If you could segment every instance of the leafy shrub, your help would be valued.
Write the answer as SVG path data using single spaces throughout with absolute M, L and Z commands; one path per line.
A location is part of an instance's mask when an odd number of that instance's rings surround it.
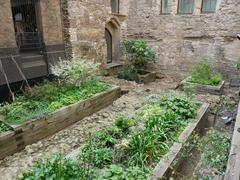
M 132 66 L 130 66 L 122 68 L 119 72 L 118 70 L 118 78 L 120 79 L 124 79 L 130 81 L 138 81 L 138 73 L 136 69 Z
M 221 132 L 219 132 L 215 130 L 210 130 L 207 135 L 204 139 L 202 143 L 203 148 L 202 146 L 201 150 L 203 151 L 203 157 L 205 164 L 217 169 L 218 171 L 223 173 L 226 169 L 226 165 L 228 160 L 229 151 L 230 149 L 231 139 L 228 135 Z
M 197 106 L 195 102 L 183 94 L 177 93 L 169 93 L 164 95 L 156 102 L 160 107 L 163 107 L 171 110 L 173 111 L 183 119 L 185 119 L 194 118 L 196 114 L 197 110 Z
M 139 180 L 149 180 L 150 178 L 150 174 L 149 170 L 146 169 L 144 170 L 138 167 L 134 167 L 124 168 L 120 166 L 114 165 L 110 165 L 108 168 L 104 169 L 105 171 L 103 174 L 98 177 L 94 178 L 97 180 L 107 180 L 105 179 L 112 180 L 135 180 L 136 178 Z
M 51 70 L 54 75 L 58 77 L 64 82 L 77 86 L 80 86 L 86 82 L 92 79 L 97 73 L 99 64 L 91 62 L 92 61 L 77 59 L 72 59 L 70 60 L 60 60 L 60 61 L 57 65 L 53 66 L 51 66 Z
M 9 129 L 4 123 L 0 122 L 0 133 L 8 131 Z
M 124 132 L 128 131 L 130 127 L 134 126 L 135 125 L 135 121 L 134 120 L 124 116 L 120 116 L 118 117 L 117 117 L 115 121 L 115 125 L 119 128 Z
M 74 179 L 87 179 L 87 171 L 79 166 L 79 165 L 76 161 L 66 159 L 60 155 L 58 155 L 46 160 L 40 161 L 35 165 L 32 171 L 24 173 L 22 178 L 20 179 L 23 180 L 31 180 L 42 179 L 47 180 Z
M 83 146 L 82 151 L 79 158 L 82 162 L 93 165 L 93 166 L 98 167 L 102 167 L 112 162 L 114 154 L 113 149 L 114 145 L 116 145 L 119 141 L 119 139 L 123 136 L 122 132 L 119 128 L 115 127 L 111 127 L 113 128 L 108 128 L 97 132 L 93 135 L 91 135 L 89 141 Z
M 17 97 L 14 102 L 10 104 L 6 104 L 2 107 L 0 107 L 0 113 L 6 117 L 6 121 L 12 124 L 20 124 L 29 120 L 36 118 L 40 118 L 60 108 L 74 103 L 78 101 L 87 99 L 97 93 L 105 91 L 109 89 L 109 87 L 107 84 L 95 81 L 88 81 L 80 87 L 66 84 L 50 83 L 44 83 L 43 85 L 34 87 L 28 91 L 22 96 Z
M 155 53 L 148 45 L 146 41 L 140 40 L 124 40 L 122 44 L 123 50 L 127 55 L 132 63 L 135 69 L 144 69 L 147 63 L 150 62 L 155 62 L 156 58 L 156 54 Z
M 195 83 L 207 85 L 218 85 L 222 80 L 222 76 L 219 74 L 215 73 L 211 65 L 205 61 L 198 63 L 193 70 L 191 74 L 191 77 L 188 81 Z
M 109 148 L 102 148 L 100 149 L 94 149 L 92 153 L 93 155 L 92 164 L 97 167 L 101 167 L 100 168 L 109 163 L 112 162 L 113 158 L 113 150 Z

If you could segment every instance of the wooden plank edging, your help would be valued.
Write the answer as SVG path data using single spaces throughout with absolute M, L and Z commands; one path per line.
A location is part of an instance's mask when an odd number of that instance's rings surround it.
M 225 81 L 220 81 L 222 82 L 218 85 L 216 86 L 208 85 L 204 85 L 190 82 L 186 81 L 190 78 L 189 77 L 187 78 L 182 81 L 181 81 L 180 85 L 183 86 L 187 84 L 191 85 L 195 87 L 197 92 L 202 93 L 207 93 L 215 95 L 221 95 L 223 92 L 224 87 L 225 83 Z
M 201 131 L 205 126 L 207 115 L 207 111 L 209 107 L 209 104 L 205 103 L 203 103 L 198 111 L 197 115 L 197 119 L 196 121 L 189 124 L 181 134 L 179 137 L 179 142 L 175 142 L 168 152 L 160 161 L 154 169 L 152 175 L 151 180 L 156 180 L 160 179 L 165 178 L 164 176 L 171 171 L 171 166 L 174 161 L 180 153 L 184 144 L 196 130 Z
M 71 125 L 92 114 L 106 107 L 111 104 L 117 99 L 121 96 L 121 88 L 116 86 L 112 86 L 112 88 L 105 92 L 99 93 L 95 95 L 90 98 L 62 108 L 54 112 L 49 115 L 39 119 L 35 119 L 24 123 L 25 124 L 12 126 L 10 125 L 13 130 L 0 134 L 0 160 L 19 151 L 24 149 L 28 145 L 32 144 L 40 140 L 50 136 Z
M 238 106 L 238 111 L 235 124 L 234 131 L 232 139 L 230 152 L 228 162 L 226 171 L 225 175 L 224 180 L 239 180 L 240 178 L 240 130 L 240 102 Z

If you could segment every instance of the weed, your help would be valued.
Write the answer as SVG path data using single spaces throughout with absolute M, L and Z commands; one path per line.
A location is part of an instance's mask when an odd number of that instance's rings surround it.
M 20 179 L 23 180 L 29 180 L 42 179 L 51 180 L 70 179 L 87 179 L 87 171 L 79 166 L 79 165 L 76 161 L 66 159 L 60 155 L 56 155 L 51 158 L 46 160 L 40 161 L 35 165 L 32 171 L 24 173 L 22 178 Z
M 0 133 L 8 131 L 9 129 L 4 123 L 0 122 Z
M 134 126 L 136 124 L 134 120 L 124 116 L 120 116 L 118 117 L 117 117 L 115 121 L 115 125 L 119 128 L 124 132 L 127 132 L 128 131 L 130 127 Z
M 205 164 L 217 169 L 218 171 L 223 173 L 225 171 L 229 153 L 230 148 L 231 140 L 229 136 L 221 132 L 210 130 L 207 135 L 204 139 L 202 143 L 204 148 L 200 148 L 203 150 L 203 156 L 204 162 Z
M 104 169 L 105 171 L 103 174 L 98 177 L 95 178 L 95 180 L 106 180 L 104 179 L 113 180 L 135 180 L 136 178 L 139 180 L 149 180 L 150 178 L 150 173 L 148 169 L 144 169 L 144 170 L 138 167 L 134 167 L 124 168 L 120 166 L 116 165 L 110 165 L 108 168 Z
M 202 84 L 207 85 L 218 85 L 222 80 L 222 76 L 219 74 L 214 72 L 214 71 L 211 65 L 205 61 L 201 61 L 203 62 L 198 63 L 193 70 L 191 74 L 191 78 L 189 80 L 190 82 Z

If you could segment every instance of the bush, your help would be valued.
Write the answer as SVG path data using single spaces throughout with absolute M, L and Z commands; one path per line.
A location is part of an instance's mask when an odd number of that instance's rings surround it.
M 91 62 L 92 61 L 76 59 L 71 59 L 73 60 L 59 60 L 61 61 L 57 64 L 59 65 L 51 66 L 51 70 L 54 75 L 60 78 L 61 81 L 77 86 L 80 86 L 86 82 L 92 79 L 97 73 L 99 64 Z
M 197 111 L 197 107 L 196 103 L 185 95 L 184 94 L 176 93 L 168 93 L 164 95 L 161 98 L 156 101 L 156 105 L 157 104 L 161 107 L 172 110 L 174 112 L 183 119 L 190 119 L 195 117 Z
M 120 117 L 117 117 L 115 121 L 115 125 L 119 128 L 124 132 L 128 131 L 130 127 L 134 126 L 135 125 L 135 121 L 134 120 L 123 116 L 118 116 Z
M 214 71 L 211 65 L 205 61 L 198 63 L 194 68 L 191 74 L 191 78 L 188 81 L 195 83 L 207 85 L 218 85 L 222 80 L 222 76 L 219 74 L 214 72 Z
M 4 123 L 0 122 L 0 133 L 8 131 L 9 129 Z
M 46 160 L 40 161 L 35 165 L 32 171 L 23 174 L 23 176 L 20 180 L 35 180 L 37 179 L 42 180 L 40 179 L 49 180 L 56 180 L 65 179 L 63 180 L 72 179 L 87 179 L 88 175 L 87 174 L 87 170 L 80 167 L 78 163 L 72 160 L 70 160 L 66 159 L 60 155 L 58 155 Z
M 122 43 L 123 50 L 124 52 L 128 57 L 135 69 L 143 69 L 145 68 L 147 63 L 150 62 L 155 62 L 156 58 L 156 54 L 155 53 L 148 45 L 146 41 L 140 40 L 124 40 Z
M 120 79 L 124 79 L 130 81 L 138 81 L 138 73 L 136 69 L 132 66 L 127 66 L 129 67 L 125 67 L 121 69 L 118 73 L 118 78 Z

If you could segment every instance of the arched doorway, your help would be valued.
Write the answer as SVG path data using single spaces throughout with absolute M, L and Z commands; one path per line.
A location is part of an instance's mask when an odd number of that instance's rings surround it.
M 120 22 L 114 17 L 113 17 L 106 23 L 105 30 L 105 36 L 107 47 L 107 63 L 115 63 L 119 60 L 120 50 Z
M 105 37 L 107 45 L 107 63 L 112 63 L 113 57 L 113 42 L 112 35 L 108 29 L 106 27 L 105 32 Z

